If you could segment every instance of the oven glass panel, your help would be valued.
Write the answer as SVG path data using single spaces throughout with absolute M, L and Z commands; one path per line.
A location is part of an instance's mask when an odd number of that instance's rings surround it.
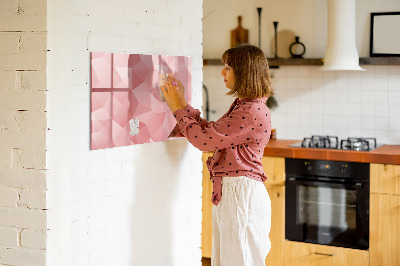
M 323 228 L 335 228 L 341 230 L 356 229 L 356 191 L 342 188 L 317 187 L 311 186 L 298 186 L 297 197 L 298 208 L 297 223 L 300 224 L 306 224 L 309 226 L 317 226 Z

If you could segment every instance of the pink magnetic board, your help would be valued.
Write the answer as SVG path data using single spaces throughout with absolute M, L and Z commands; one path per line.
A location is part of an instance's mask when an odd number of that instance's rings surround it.
M 191 58 L 182 56 L 171 56 L 113 53 L 91 52 L 91 150 L 162 141 L 167 140 L 169 134 L 177 123 L 167 105 L 162 99 L 162 93 L 159 88 L 159 80 L 160 74 L 174 74 L 183 84 L 185 88 L 185 98 L 190 104 L 191 100 Z

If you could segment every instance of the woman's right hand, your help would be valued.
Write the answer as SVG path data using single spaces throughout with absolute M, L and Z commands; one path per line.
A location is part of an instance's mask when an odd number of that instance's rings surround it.
M 172 75 L 168 75 L 168 79 L 170 79 L 170 81 L 175 82 L 176 86 L 179 88 L 178 92 L 179 102 L 183 109 L 184 108 L 185 108 L 187 104 L 187 102 L 185 98 L 185 89 L 182 83 L 176 77 Z

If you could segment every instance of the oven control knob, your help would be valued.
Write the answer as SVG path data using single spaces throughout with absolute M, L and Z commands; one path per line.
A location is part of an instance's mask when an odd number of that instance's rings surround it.
M 341 174 L 344 174 L 345 173 L 347 168 L 347 164 L 342 164 L 340 171 Z
M 312 169 L 311 162 L 305 162 L 305 166 L 307 171 L 311 171 Z

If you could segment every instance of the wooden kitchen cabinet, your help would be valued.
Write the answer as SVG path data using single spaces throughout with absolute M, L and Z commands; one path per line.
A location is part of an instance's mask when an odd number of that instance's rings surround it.
M 286 266 L 353 266 L 365 266 L 369 265 L 369 255 L 368 251 L 345 248 L 313 244 L 290 241 L 286 240 L 284 244 L 284 251 L 285 255 L 284 264 Z
M 378 164 L 370 163 L 370 189 L 371 193 L 380 193 L 385 194 L 400 195 L 400 165 L 382 164 Z
M 370 195 L 370 256 L 371 266 L 395 266 L 400 265 L 400 196 L 394 195 L 374 194 L 376 193 Z
M 284 212 L 285 208 L 285 201 L 284 203 L 285 193 L 284 195 L 285 190 L 284 186 L 271 185 L 265 184 L 271 201 L 271 228 L 269 236 L 271 243 L 271 249 L 268 254 L 266 258 L 266 266 L 272 266 L 283 265 L 283 254 L 284 246 L 285 224 L 284 220 L 285 214 Z
M 265 172 L 268 178 L 265 182 L 265 184 L 272 185 L 283 185 L 284 187 L 285 181 L 285 158 L 281 157 L 278 157 L 264 156 L 261 161 L 263 165 L 264 172 Z
M 208 157 L 214 154 L 210 152 L 204 152 L 202 156 L 203 166 L 203 179 L 202 184 L 203 188 L 202 197 L 202 230 L 201 241 L 202 257 L 211 258 L 212 252 L 212 207 L 213 205 L 211 201 L 212 191 L 212 183 L 210 180 L 210 175 L 206 163 Z
M 269 235 L 271 243 L 271 249 L 266 259 L 266 266 L 272 266 L 283 265 L 284 236 L 285 234 L 285 187 L 284 188 L 285 180 L 285 158 L 281 157 L 274 157 L 264 156 L 262 159 L 263 168 L 268 178 L 265 183 L 271 202 L 271 230 Z
M 283 265 L 284 221 L 284 183 L 285 179 L 284 170 L 284 165 L 285 159 L 282 157 L 263 157 L 262 161 L 266 175 L 269 177 L 265 183 L 266 187 L 271 200 L 272 210 L 272 216 L 270 238 L 272 247 L 266 259 L 266 266 L 276 266 Z M 203 183 L 202 206 L 202 257 L 210 258 L 212 254 L 212 205 L 211 201 L 212 189 L 212 184 L 210 181 L 210 176 L 206 164 L 208 157 L 213 155 L 210 151 L 203 153 Z
M 370 207 L 370 266 L 389 266 L 400 265 L 400 183 L 400 165 L 378 164 L 370 164 L 371 170 L 370 176 L 371 182 Z

